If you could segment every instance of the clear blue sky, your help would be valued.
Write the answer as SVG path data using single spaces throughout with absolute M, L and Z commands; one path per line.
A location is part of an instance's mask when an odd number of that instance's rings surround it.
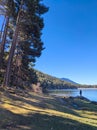
M 37 60 L 35 68 L 43 72 L 60 78 L 63 77 L 68 78 L 76 82 L 83 84 L 97 84 L 97 0 L 44 0 L 45 5 L 49 6 L 49 11 L 48 13 L 44 15 L 45 25 L 42 38 L 44 42 L 44 45 L 46 48 L 43 52 L 41 57 Z

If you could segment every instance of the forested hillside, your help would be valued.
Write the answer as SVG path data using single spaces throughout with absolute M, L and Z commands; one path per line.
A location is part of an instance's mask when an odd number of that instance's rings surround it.
M 77 88 L 97 88 L 97 85 L 89 85 L 75 84 L 75 82 L 73 83 L 72 81 L 71 83 L 67 81 L 62 80 L 59 78 L 52 76 L 51 76 L 47 74 L 45 74 L 37 70 L 35 70 L 37 78 L 37 82 L 40 82 L 42 88 L 43 86 L 44 90 L 47 89 L 67 89 L 72 88 L 70 89 Z
M 47 74 L 45 74 L 39 71 L 35 70 L 36 72 L 38 82 L 40 82 L 42 87 L 44 88 L 51 89 L 62 89 L 67 88 L 65 89 L 70 88 L 77 88 L 77 85 L 73 84 L 69 82 L 63 81 L 61 79 L 51 76 Z

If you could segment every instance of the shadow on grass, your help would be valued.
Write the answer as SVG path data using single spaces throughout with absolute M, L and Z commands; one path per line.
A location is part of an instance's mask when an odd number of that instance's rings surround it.
M 19 96 L 17 96 L 13 94 L 14 95 L 10 94 L 7 96 L 15 101 L 21 101 L 30 105 L 33 105 L 37 107 L 46 108 L 48 106 L 44 105 L 44 102 L 42 101 L 38 98 L 37 99 L 37 95 L 36 97 L 34 96 L 28 96 L 26 97 L 25 95 Z M 39 102 L 35 102 L 28 99 L 27 101 L 27 98 L 34 99 L 34 98 Z M 27 93 L 27 95 L 28 95 L 28 94 Z
M 32 98 L 33 99 L 34 98 L 38 100 L 38 102 L 34 102 L 30 100 L 27 100 L 27 98 L 22 98 L 24 97 L 19 96 L 17 97 L 16 95 L 12 94 L 9 93 L 8 97 L 14 100 L 13 102 L 9 103 L 8 104 L 19 107 L 20 108 L 22 108 L 28 110 L 32 110 L 30 108 L 24 107 L 26 106 L 22 104 L 22 102 L 25 103 L 29 104 L 27 105 L 32 105 L 38 108 L 45 109 L 50 109 L 58 111 L 63 112 L 70 114 L 72 114 L 80 117 L 80 115 L 71 108 L 67 107 L 65 103 L 64 105 L 62 102 L 60 102 L 59 98 L 50 99 L 48 98 L 41 97 L 41 100 L 40 98 L 36 96 L 36 97 L 32 95 L 28 94 L 29 98 L 31 99 Z M 21 100 L 20 106 L 18 102 L 19 101 L 20 102 Z M 25 95 L 23 96 L 25 97 Z M 16 102 L 17 100 L 17 104 Z
M 14 100 L 12 101 L 14 102 L 8 103 L 8 104 L 19 107 L 24 109 L 32 111 L 31 110 L 31 109 L 24 106 L 26 105 L 22 104 L 23 103 L 21 102 L 26 103 L 29 105 L 35 106 L 35 107 L 43 109 L 50 109 L 58 111 L 63 112 L 77 116 L 81 117 L 81 115 L 73 109 L 76 109 L 74 105 L 78 106 L 79 109 L 77 110 L 85 110 L 95 112 L 97 112 L 97 105 L 92 104 L 89 102 L 85 103 L 87 102 L 84 103 L 84 102 L 80 100 L 79 102 L 78 98 L 76 102 L 75 99 L 71 98 L 72 99 L 66 99 L 56 98 L 58 97 L 54 98 L 45 98 L 45 96 L 43 97 L 44 96 L 39 97 L 34 95 L 28 94 L 24 95 L 23 93 L 23 96 L 18 96 L 14 94 L 10 94 L 9 92 L 8 97 Z M 39 102 L 34 102 L 33 100 L 29 100 L 29 98 L 31 99 L 35 99 Z M 18 101 L 20 102 L 21 101 L 20 105 L 18 102 Z M 28 96 L 28 100 L 27 98 Z
M 37 113 L 33 114 L 25 115 L 25 116 L 23 115 L 15 114 L 9 111 L 4 109 L 0 109 L 0 130 L 97 130 L 97 127 L 92 126 L 80 123 L 80 122 L 66 118 L 56 116 L 52 116 L 44 114 Z

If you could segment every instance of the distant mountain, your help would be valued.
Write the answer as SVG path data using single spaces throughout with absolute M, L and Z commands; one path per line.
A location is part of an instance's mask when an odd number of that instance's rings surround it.
M 61 80 L 66 82 L 71 83 L 75 85 L 79 84 L 67 78 L 60 78 Z

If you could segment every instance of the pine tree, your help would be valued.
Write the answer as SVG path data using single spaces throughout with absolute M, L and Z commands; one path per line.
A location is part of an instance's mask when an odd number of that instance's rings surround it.
M 19 23 L 20 17 L 22 12 L 23 0 L 22 0 L 20 4 L 20 8 L 17 16 L 16 23 L 16 28 L 14 34 L 12 43 L 10 51 L 8 60 L 6 73 L 4 79 L 4 84 L 2 85 L 6 86 L 9 86 L 10 75 L 11 71 L 11 67 L 14 54 L 15 49 L 17 42 L 18 35 L 19 31 Z
M 41 29 L 42 31 L 44 24 L 43 25 L 43 20 L 40 15 L 48 11 L 48 7 L 47 9 L 44 5 L 40 4 L 40 1 L 38 0 L 22 0 L 21 2 L 18 0 L 17 1 L 16 5 L 17 7 L 17 17 L 15 30 L 11 47 L 8 60 L 7 66 L 7 70 L 5 75 L 4 84 L 2 85 L 7 86 L 9 86 L 10 79 L 11 73 L 11 69 L 13 61 L 14 55 L 15 57 L 15 52 L 16 48 L 21 50 L 21 53 L 18 55 L 19 51 L 17 51 L 18 53 L 16 54 L 21 57 L 22 69 L 18 68 L 19 70 L 16 72 L 20 73 L 20 70 L 22 70 L 25 69 L 23 68 L 29 69 L 29 65 L 34 62 L 35 62 L 35 57 L 39 57 L 41 55 L 41 51 L 45 48 L 43 48 L 43 44 L 41 40 Z M 16 67 L 14 68 L 17 68 L 17 64 L 15 64 Z
M 21 36 L 20 41 L 18 47 L 19 50 L 21 50 L 17 53 L 18 57 L 17 55 L 17 60 L 15 60 L 20 62 L 19 60 L 21 59 L 21 65 L 16 67 L 14 67 L 19 69 L 17 70 L 18 69 L 14 69 L 17 71 L 15 72 L 21 71 L 17 74 L 24 75 L 25 75 L 25 77 L 28 77 L 27 75 L 29 75 L 29 66 L 33 66 L 33 62 L 34 64 L 36 60 L 37 59 L 35 58 L 40 56 L 42 51 L 44 48 L 43 49 L 43 44 L 41 40 L 41 31 L 44 26 L 43 20 L 44 19 L 40 17 L 41 15 L 42 14 L 48 11 L 48 8 L 44 7 L 46 6 L 40 5 L 42 6 L 41 10 L 42 8 L 41 14 L 38 7 L 35 11 L 38 12 L 37 15 L 34 13 L 32 12 L 31 14 L 31 9 L 30 9 L 31 7 L 28 8 L 27 13 L 25 18 L 24 23 L 23 22 L 20 26 L 20 30 L 22 35 L 18 35 Z M 32 82 L 35 82 L 36 80 L 32 78 Z M 14 80 L 16 78 L 15 74 L 14 76 Z M 29 80 L 25 78 L 25 82 L 27 80 Z M 28 4 L 31 6 L 31 3 Z M 32 77 L 34 76 L 29 76 L 30 77 L 28 78 Z M 19 85 L 17 81 L 16 83 Z M 19 76 L 20 77 L 19 75 L 17 78 L 17 80 Z M 35 74 L 36 73 L 32 74 L 35 75 Z M 17 65 L 16 63 L 15 66 Z M 32 68 L 31 71 L 32 73 Z M 19 56 L 18 54 L 19 52 Z M 19 74 L 21 73 L 22 73 L 22 74 Z M 23 39 L 25 40 L 22 40 Z M 26 73 L 24 74 L 23 73 Z

